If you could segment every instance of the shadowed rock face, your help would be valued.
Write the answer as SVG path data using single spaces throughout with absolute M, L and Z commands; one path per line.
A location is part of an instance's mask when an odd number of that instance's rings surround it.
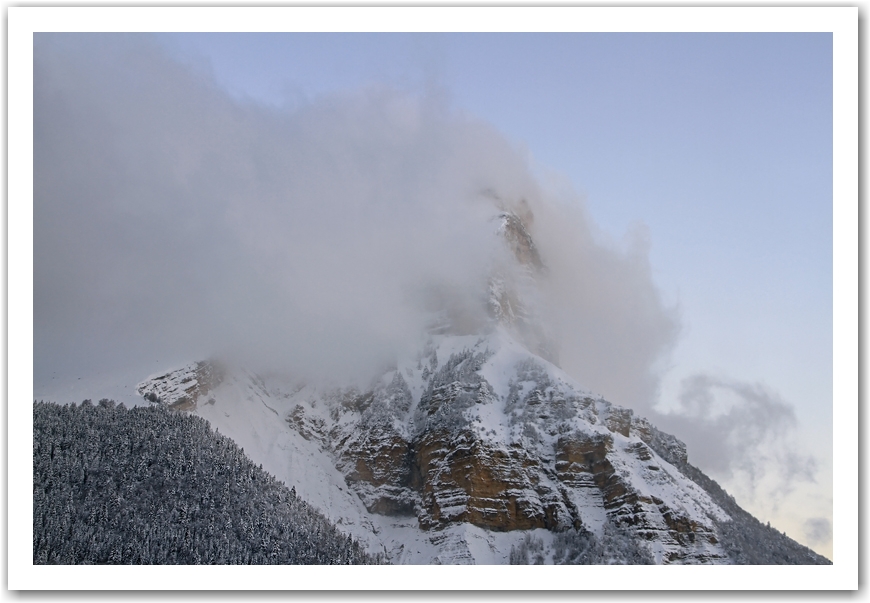
M 544 265 L 536 245 L 526 226 L 526 222 L 531 222 L 532 218 L 531 211 L 526 211 L 525 220 L 515 213 L 507 212 L 501 215 L 503 222 L 503 234 L 515 256 L 518 263 L 535 271 L 539 272 L 544 270 Z
M 415 515 L 417 496 L 412 484 L 416 486 L 419 479 L 415 469 L 415 460 L 409 443 L 397 433 L 388 429 L 374 429 L 364 434 L 361 438 L 342 448 L 338 466 L 345 472 L 347 484 L 359 493 L 369 512 L 385 515 Z
M 558 363 L 557 347 L 550 334 L 546 332 L 540 319 L 541 307 L 538 290 L 540 280 L 546 278 L 547 270 L 529 230 L 534 218 L 527 204 L 522 202 L 510 211 L 504 211 L 498 215 L 498 232 L 502 243 L 510 251 L 511 261 L 495 269 L 489 280 L 488 314 L 493 321 L 508 328 L 529 350 L 553 363 Z

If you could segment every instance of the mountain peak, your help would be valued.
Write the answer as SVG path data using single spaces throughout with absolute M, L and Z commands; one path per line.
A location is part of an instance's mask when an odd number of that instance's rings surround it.
M 504 326 L 531 351 L 553 363 L 558 363 L 557 345 L 547 330 L 543 318 L 544 302 L 541 289 L 542 279 L 546 277 L 547 271 L 537 246 L 529 230 L 534 218 L 527 201 L 522 199 L 511 210 L 501 210 L 497 217 L 497 233 L 501 241 L 506 244 L 512 261 L 496 265 L 489 280 L 488 312 L 497 324 Z
M 523 202 L 524 206 L 527 210 L 520 215 L 516 213 L 504 211 L 497 216 L 500 222 L 498 231 L 508 243 L 518 263 L 522 266 L 526 267 L 534 273 L 542 273 L 545 269 L 536 245 L 527 227 L 533 220 L 533 215 L 524 199 Z

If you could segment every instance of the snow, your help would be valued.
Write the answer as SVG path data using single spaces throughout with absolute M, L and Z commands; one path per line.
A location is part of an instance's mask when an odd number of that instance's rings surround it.
M 307 387 L 285 398 L 281 389 L 275 389 L 275 396 L 245 378 L 230 379 L 213 392 L 214 404 L 200 404 L 195 413 L 208 420 L 213 428 L 230 437 L 245 451 L 246 455 L 289 487 L 295 487 L 298 495 L 319 509 L 341 528 L 366 543 L 370 549 L 376 548 L 377 540 L 369 540 L 372 533 L 371 523 L 367 519 L 368 514 L 358 497 L 349 491 L 341 474 L 315 440 L 306 440 L 297 432 L 289 428 L 280 417 L 287 416 L 299 400 L 314 393 Z

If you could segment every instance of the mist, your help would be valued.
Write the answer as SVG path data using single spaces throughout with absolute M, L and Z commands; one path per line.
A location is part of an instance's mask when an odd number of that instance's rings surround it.
M 588 388 L 644 416 L 687 441 L 694 463 L 726 473 L 754 467 L 753 451 L 794 426 L 793 410 L 774 394 L 748 385 L 701 376 L 687 382 L 678 413 L 656 412 L 660 377 L 680 333 L 679 309 L 664 303 L 651 275 L 648 234 L 640 227 L 621 242 L 609 239 L 591 222 L 579 195 L 542 184 L 526 151 L 484 122 L 453 107 L 444 92 L 414 93 L 376 86 L 320 97 L 286 110 L 235 101 L 217 85 L 208 71 L 177 64 L 148 36 L 36 34 L 34 42 L 34 381 L 140 367 L 146 372 L 215 356 L 256 371 L 281 371 L 304 379 L 346 382 L 370 379 L 418 344 L 439 304 L 473 323 L 482 319 L 487 278 L 498 261 L 493 245 L 495 197 L 507 204 L 526 202 L 534 217 L 530 227 L 548 271 L 541 283 L 546 331 L 557 335 L 559 364 Z M 743 400 L 726 413 L 709 404 L 711 389 L 728 390 Z M 793 458 L 794 476 L 812 473 L 809 459 Z

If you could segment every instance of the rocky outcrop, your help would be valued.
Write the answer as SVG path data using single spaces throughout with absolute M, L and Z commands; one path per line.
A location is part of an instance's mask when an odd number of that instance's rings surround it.
M 497 217 L 498 227 L 497 232 L 509 251 L 510 261 L 506 264 L 497 266 L 489 280 L 488 313 L 495 322 L 511 330 L 526 346 L 529 350 L 553 363 L 558 362 L 557 347 L 549 333 L 545 330 L 539 316 L 542 311 L 539 295 L 539 280 L 546 277 L 547 269 L 529 230 L 533 220 L 533 213 L 524 200 L 511 209 L 501 212 Z
M 502 221 L 501 230 L 505 239 L 508 243 L 519 265 L 530 268 L 531 270 L 539 272 L 545 269 L 542 259 L 532 237 L 527 228 L 527 224 L 531 224 L 534 217 L 526 204 L 523 217 L 513 212 L 504 212 L 499 217 Z
M 625 492 L 624 486 L 615 478 L 615 471 L 608 459 L 608 452 L 613 452 L 612 439 L 609 435 L 576 433 L 568 437 L 560 437 L 556 446 L 556 465 L 557 475 L 560 481 L 573 488 L 595 489 L 605 507 L 614 508 L 615 503 Z
M 451 522 L 465 522 L 496 531 L 524 530 L 536 528 L 557 529 L 571 525 L 559 493 L 543 479 L 539 460 L 527 453 L 518 445 L 507 449 L 495 446 L 470 431 L 457 434 L 452 434 L 449 440 L 442 439 L 449 434 L 435 432 L 427 433 L 416 446 L 416 456 L 421 477 L 420 481 L 422 504 L 420 523 L 424 529 L 436 528 Z
M 415 458 L 409 442 L 397 432 L 388 428 L 378 427 L 365 432 L 349 444 L 339 445 L 340 450 L 338 467 L 345 473 L 348 485 L 357 492 L 370 512 L 385 515 L 415 515 L 418 504 L 417 488 L 419 481 L 419 476 L 415 469 Z
M 632 433 L 636 434 L 640 439 L 654 450 L 665 460 L 679 468 L 686 464 L 688 456 L 685 443 L 672 435 L 662 432 L 653 426 L 644 418 L 636 417 L 632 417 L 631 428 Z
M 197 404 L 208 402 L 209 394 L 220 385 L 224 378 L 224 369 L 219 363 L 212 361 L 200 361 L 177 370 L 151 377 L 137 386 L 137 393 L 150 402 L 163 404 L 175 410 L 187 411 L 195 409 Z

